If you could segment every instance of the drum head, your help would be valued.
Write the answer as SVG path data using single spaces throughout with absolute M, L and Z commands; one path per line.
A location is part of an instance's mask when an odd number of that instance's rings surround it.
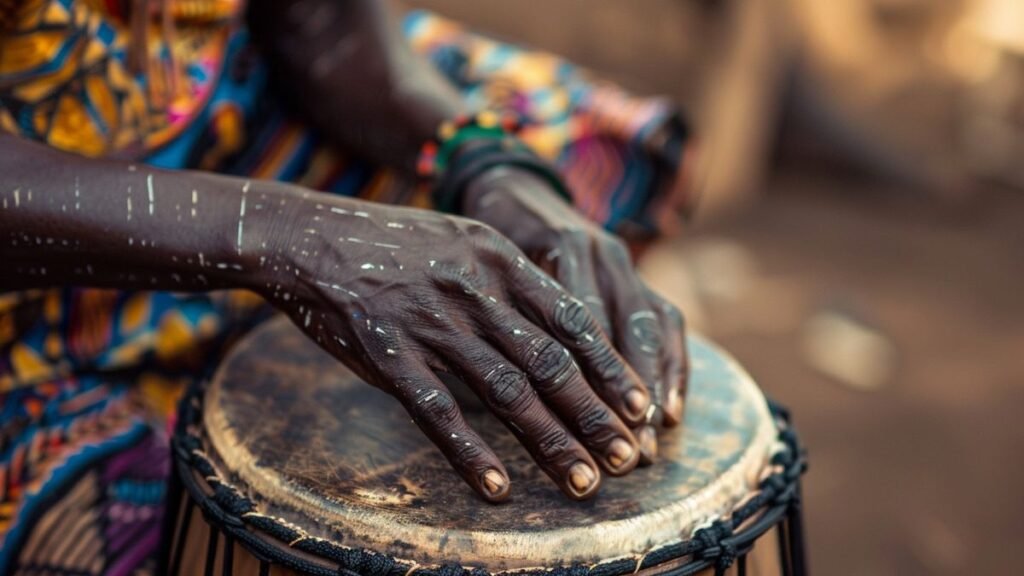
M 684 426 L 662 434 L 658 462 L 621 478 L 605 477 L 598 497 L 586 502 L 572 502 L 542 473 L 511 434 L 480 407 L 467 410 L 467 419 L 504 461 L 513 484 L 510 501 L 497 505 L 485 503 L 453 472 L 440 452 L 426 439 L 395 399 L 368 385 L 311 342 L 285 319 L 276 319 L 256 330 L 231 353 L 208 389 L 203 410 L 207 453 L 225 479 L 254 501 L 260 513 L 278 517 L 314 535 L 346 546 L 370 549 L 426 566 L 456 562 L 493 571 L 602 561 L 631 554 L 640 554 L 662 544 L 688 538 L 696 528 L 727 513 L 754 491 L 777 434 L 761 392 L 737 364 L 713 346 L 696 338 L 689 341 L 692 369 Z

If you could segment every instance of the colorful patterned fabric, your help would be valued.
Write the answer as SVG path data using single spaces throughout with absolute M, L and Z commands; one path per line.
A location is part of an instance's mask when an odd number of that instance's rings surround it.
M 0 294 L 0 574 L 147 574 L 157 543 L 167 465 L 167 429 L 183 387 L 211 370 L 230 341 L 267 312 L 264 303 L 249 293 L 182 294 L 75 289 Z M 360 162 L 327 144 L 319 134 L 292 120 L 273 95 L 267 74 L 236 18 L 242 0 L 166 0 L 142 21 L 145 39 L 132 38 L 132 16 L 120 10 L 131 2 L 115 0 L 0 0 L 0 128 L 66 150 L 92 156 L 121 156 L 172 169 L 191 168 L 294 182 L 319 190 L 378 201 L 429 207 L 428 194 L 392 172 Z M 594 82 L 573 65 L 548 54 L 523 50 L 466 32 L 455 24 L 423 12 L 407 18 L 404 29 L 413 47 L 437 66 L 474 106 L 515 112 L 525 121 L 524 141 L 561 168 L 581 210 L 612 229 L 651 229 L 650 200 L 671 181 L 676 153 L 649 146 L 649 132 L 672 118 L 672 109 L 663 101 L 634 99 L 615 87 Z
M 206 105 L 221 72 L 228 41 L 242 5 L 241 0 L 185 0 L 144 4 L 162 7 L 143 20 L 144 39 L 131 39 L 131 16 L 124 9 L 130 2 L 99 0 L 26 0 L 6 8 L 5 27 L 0 38 L 0 126 L 59 148 L 87 155 L 134 155 L 163 146 L 179 135 Z M 137 64 L 130 63 L 132 46 L 138 46 Z

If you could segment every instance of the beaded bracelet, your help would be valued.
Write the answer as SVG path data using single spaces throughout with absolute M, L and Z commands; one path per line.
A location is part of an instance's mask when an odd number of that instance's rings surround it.
M 444 174 L 453 154 L 468 142 L 475 140 L 496 140 L 515 139 L 515 133 L 521 128 L 516 116 L 489 111 L 484 111 L 473 115 L 463 116 L 441 123 L 434 138 L 428 141 L 422 146 L 417 164 L 417 174 L 423 178 L 437 178 Z
M 474 179 L 490 169 L 501 166 L 509 166 L 519 168 L 535 174 L 549 184 L 558 195 L 571 204 L 572 198 L 556 168 L 536 155 L 522 143 L 515 139 L 477 143 L 473 148 L 466 147 L 455 152 L 447 169 L 434 188 L 432 194 L 435 207 L 439 210 L 451 213 L 459 213 L 465 188 Z
M 491 168 L 503 165 L 515 166 L 530 171 L 548 182 L 557 193 L 571 203 L 572 199 L 555 167 L 540 158 L 514 135 L 521 125 L 513 115 L 501 115 L 492 111 L 486 111 L 442 123 L 435 138 L 423 145 L 417 165 L 417 173 L 426 181 L 434 181 L 432 195 L 435 207 L 439 210 L 458 214 L 464 187 L 474 178 Z

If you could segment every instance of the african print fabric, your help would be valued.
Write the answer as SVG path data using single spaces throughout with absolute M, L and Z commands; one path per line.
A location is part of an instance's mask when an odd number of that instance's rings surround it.
M 249 293 L 176 294 L 73 288 L 0 294 L 0 574 L 148 574 L 158 545 L 168 464 L 167 439 L 176 403 L 187 384 L 210 372 L 230 342 L 268 312 L 261 300 Z M 132 2 L 116 0 L 0 0 L 0 129 L 84 155 L 126 157 L 170 169 L 189 168 L 295 182 L 314 189 L 378 201 L 429 207 L 428 195 L 412 183 L 333 148 L 318 133 L 293 120 L 275 97 L 268 74 L 237 20 L 241 0 L 173 0 L 145 3 L 159 8 L 143 19 L 146 41 L 131 38 L 132 15 L 122 10 Z M 650 145 L 650 131 L 676 118 L 665 101 L 633 98 L 614 86 L 597 82 L 561 58 L 492 41 L 428 13 L 413 13 L 403 28 L 414 49 L 427 57 L 476 107 L 515 112 L 524 122 L 523 140 L 561 169 L 580 209 L 612 230 L 653 230 L 651 206 L 675 174 L 678 147 Z

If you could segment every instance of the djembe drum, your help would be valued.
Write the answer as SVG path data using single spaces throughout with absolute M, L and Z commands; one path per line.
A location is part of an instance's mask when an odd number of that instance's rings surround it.
M 282 318 L 262 326 L 238 345 L 209 384 L 193 390 L 183 402 L 175 442 L 176 481 L 172 483 L 168 520 L 173 529 L 162 561 L 172 575 L 220 575 L 479 576 L 503 572 L 580 576 L 612 576 L 632 574 L 805 574 L 798 498 L 804 458 L 783 412 L 771 406 L 738 365 L 708 343 L 693 338 L 689 343 L 693 368 L 684 425 L 662 434 L 657 462 L 621 478 L 606 478 L 596 499 L 572 502 L 541 472 L 514 438 L 484 411 L 465 410 L 468 419 L 505 462 L 514 488 L 510 501 L 496 505 L 485 503 L 462 481 L 394 399 L 363 382 Z

